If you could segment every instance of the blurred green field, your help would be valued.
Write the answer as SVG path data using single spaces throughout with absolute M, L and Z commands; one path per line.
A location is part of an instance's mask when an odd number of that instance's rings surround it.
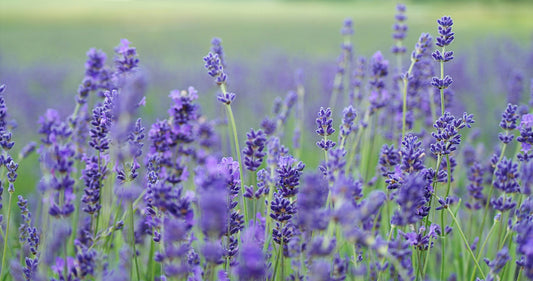
M 222 37 L 228 58 L 246 60 L 255 59 L 260 54 L 276 51 L 294 55 L 333 58 L 337 55 L 340 42 L 339 30 L 344 18 L 353 17 L 355 30 L 355 51 L 367 56 L 379 48 L 386 53 L 393 42 L 390 36 L 397 1 L 357 2 L 353 3 L 301 2 L 294 3 L 263 1 L 246 2 L 176 1 L 33 1 L 3 0 L 0 4 L 0 49 L 1 59 L 23 65 L 38 62 L 61 62 L 70 61 L 81 64 L 85 61 L 84 53 L 91 47 L 98 47 L 109 53 L 121 38 L 127 38 L 137 46 L 143 59 L 160 62 L 164 66 L 197 64 L 209 48 L 210 39 L 214 36 Z M 407 3 L 409 34 L 406 46 L 412 46 L 421 32 L 436 33 L 436 19 L 443 15 L 451 15 L 455 22 L 454 29 L 457 35 L 454 48 L 468 47 L 479 38 L 505 36 L 524 42 L 529 42 L 533 31 L 533 0 L 528 3 L 495 3 L 490 5 L 475 3 Z

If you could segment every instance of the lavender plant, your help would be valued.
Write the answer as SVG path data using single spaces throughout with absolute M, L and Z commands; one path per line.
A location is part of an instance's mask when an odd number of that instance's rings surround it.
M 31 142 L 19 149 L 14 141 L 14 123 L 9 121 L 3 84 L 0 88 L 0 194 L 1 198 L 0 234 L 2 239 L 0 280 L 307 280 L 533 280 L 533 201 L 530 197 L 533 184 L 533 117 L 530 106 L 502 105 L 501 133 L 491 136 L 502 144 L 489 156 L 469 128 L 479 126 L 471 113 L 457 115 L 447 94 L 452 81 L 444 72 L 444 63 L 453 60 L 453 53 L 447 49 L 454 39 L 451 17 L 441 17 L 435 44 L 440 48 L 431 55 L 439 64 L 432 64 L 429 53 L 433 38 L 427 33 L 421 34 L 412 53 L 408 70 L 402 69 L 402 55 L 407 51 L 403 43 L 407 36 L 405 5 L 397 5 L 393 52 L 397 60 L 398 74 L 390 78 L 388 57 L 377 50 L 367 66 L 364 57 L 354 63 L 352 41 L 354 20 L 344 21 L 342 55 L 331 77 L 333 85 L 329 107 L 311 105 L 314 90 L 311 86 L 304 102 L 304 75 L 300 71 L 284 99 L 275 98 L 271 114 L 245 134 L 236 128 L 247 116 L 233 115 L 236 95 L 228 91 L 227 61 L 219 38 L 212 39 L 211 51 L 203 61 L 219 92 L 216 97 L 226 111 L 227 128 L 222 121 L 210 120 L 198 100 L 204 93 L 192 87 L 169 91 L 167 113 L 150 124 L 141 107 L 152 100 L 143 96 L 146 88 L 143 68 L 136 50 L 126 38 L 120 41 L 110 66 L 103 51 L 90 49 L 71 115 L 64 116 L 57 109 L 49 109 L 38 119 L 40 143 Z M 19 187 L 28 181 L 21 176 L 37 158 L 41 177 L 33 193 L 20 195 Z M 510 99 L 519 103 L 519 78 L 517 73 L 512 80 Z M 224 130 L 229 129 L 229 148 L 224 146 Z M 321 138 L 317 143 L 305 137 L 314 132 Z M 246 137 L 246 146 L 241 151 L 238 137 Z M 349 95 L 346 103 L 343 88 L 347 86 Z M 18 197 L 17 208 L 13 208 L 13 195 Z M 485 227 L 486 218 L 494 218 L 490 226 Z M 345 110 L 334 111 L 341 102 Z M 435 100 L 432 93 L 439 92 L 440 99 Z M 39 158 L 30 155 L 36 149 Z M 435 108 L 440 104 L 441 115 Z

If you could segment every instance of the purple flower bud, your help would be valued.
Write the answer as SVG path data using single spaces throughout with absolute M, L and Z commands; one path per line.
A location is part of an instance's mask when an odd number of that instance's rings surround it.
M 340 127 L 340 133 L 339 137 L 346 139 L 354 129 L 354 121 L 357 115 L 355 109 L 350 105 L 343 110 L 343 115 L 342 124 Z
M 438 31 L 440 35 L 437 39 L 436 45 L 440 47 L 444 47 L 449 45 L 450 44 L 451 44 L 454 39 L 454 33 L 452 32 L 452 28 L 453 22 L 452 18 L 448 16 L 443 16 L 441 19 L 437 20 L 438 25 L 439 23 Z
M 136 68 L 139 62 L 138 56 L 135 48 L 130 46 L 130 42 L 126 39 L 121 39 L 120 43 L 115 49 L 116 55 L 114 59 L 114 62 L 117 69 L 118 75 L 123 73 L 128 72 Z
M 437 88 L 442 90 L 448 88 L 453 82 L 452 78 L 450 76 L 446 75 L 443 79 L 440 79 L 436 77 L 433 77 L 432 80 L 431 85 L 432 85 Z
M 346 18 L 344 21 L 344 22 L 343 26 L 341 30 L 341 34 L 345 36 L 353 35 L 354 32 L 353 27 L 353 22 L 351 18 Z
M 321 107 L 318 113 L 318 116 L 316 120 L 316 125 L 317 123 L 318 128 L 316 131 L 320 136 L 324 136 L 324 135 L 328 136 L 334 133 L 336 129 L 333 129 L 332 123 L 333 121 L 331 117 L 332 113 L 330 108 L 325 109 Z
M 223 84 L 226 82 L 227 77 L 223 70 L 224 69 L 221 61 L 219 57 L 216 53 L 209 52 L 208 55 L 203 58 L 203 59 L 205 63 L 204 67 L 208 70 L 208 74 L 212 77 L 215 78 L 215 81 L 218 85 Z
M 490 269 L 490 275 L 497 275 L 503 268 L 508 261 L 511 260 L 507 247 L 505 247 L 497 253 L 495 258 L 491 262 L 489 259 L 485 258 L 484 260 L 489 267 Z
M 422 33 L 419 38 L 411 55 L 411 59 L 414 61 L 419 61 L 423 58 L 422 57 L 426 55 L 427 51 L 431 45 L 432 43 L 432 38 L 429 33 Z
M 513 163 L 513 161 L 504 157 L 498 164 L 498 166 L 494 176 L 495 176 L 494 187 L 508 194 L 518 192 L 520 191 L 520 187 L 518 183 L 519 178 L 518 165 L 517 163 Z
M 227 93 L 219 93 L 217 96 L 217 100 L 224 104 L 230 105 L 232 103 L 236 96 L 235 94 L 230 92 L 225 92 Z
M 253 171 L 257 170 L 261 164 L 265 155 L 263 151 L 265 146 L 266 140 L 266 136 L 262 130 L 254 131 L 252 128 L 247 135 L 248 140 L 246 142 L 246 147 L 243 151 L 244 156 L 244 164 L 248 170 Z
M 224 51 L 222 45 L 221 46 L 222 41 L 220 38 L 214 37 L 211 42 L 211 52 L 217 55 L 220 60 L 221 66 L 225 68 L 226 68 L 226 63 L 224 57 Z
M 396 197 L 396 201 L 401 208 L 395 212 L 391 220 L 392 224 L 400 226 L 417 223 L 422 218 L 418 214 L 420 208 L 424 207 L 427 202 L 425 191 L 428 184 L 422 175 L 418 174 L 407 175 L 404 183 L 402 184 Z

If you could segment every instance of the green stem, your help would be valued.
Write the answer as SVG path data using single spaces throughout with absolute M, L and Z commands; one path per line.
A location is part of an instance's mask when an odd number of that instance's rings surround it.
M 269 191 L 268 198 L 266 206 L 266 214 L 265 237 L 268 237 L 269 239 L 268 243 L 264 243 L 263 247 L 263 251 L 265 252 L 270 244 L 270 240 L 272 237 L 270 229 L 272 219 L 270 216 L 270 210 L 271 212 L 270 205 L 272 200 L 275 187 L 275 186 L 270 183 L 269 184 Z M 270 170 L 270 178 L 274 178 L 274 173 L 275 167 L 271 165 Z
M 407 103 L 407 94 L 408 82 L 408 78 L 410 75 L 413 67 L 416 61 L 412 59 L 411 62 L 410 66 L 406 74 L 403 78 L 403 99 L 402 120 L 402 137 L 400 141 L 400 142 L 404 139 L 405 135 L 406 127 L 406 123 Z M 398 56 L 400 58 L 399 61 L 401 64 L 401 58 L 402 57 Z
M 445 199 L 448 197 L 451 189 L 451 177 L 452 175 L 450 159 L 449 155 L 447 153 L 446 157 L 447 163 L 447 187 Z
M 429 262 L 429 258 L 432 247 L 430 246 L 427 251 L 424 263 L 423 271 L 422 272 L 422 276 L 420 277 L 424 278 L 426 274 L 427 267 Z M 429 245 L 431 245 L 432 241 L 430 236 Z
M 304 106 L 305 88 L 301 84 L 297 86 L 297 94 L 298 98 L 297 105 L 297 110 L 296 127 L 298 128 L 300 135 L 298 139 L 298 144 L 295 153 L 296 158 L 299 159 L 301 158 L 302 144 L 303 137 L 302 134 L 304 133 L 302 129 L 303 125 Z
M 445 225 L 445 219 L 444 212 L 442 209 L 441 214 L 441 243 L 442 247 L 441 254 L 441 263 L 440 280 L 444 280 L 445 262 L 446 255 L 445 254 L 446 244 Z
M 430 100 L 430 110 L 432 115 L 432 120 L 437 120 L 437 115 L 436 111 L 437 111 L 434 99 L 434 92 L 432 89 L 427 92 L 429 92 Z
M 465 236 L 464 232 L 463 232 L 458 220 L 450 209 L 451 208 L 446 208 L 448 211 L 453 220 L 457 226 L 457 229 L 464 243 L 465 247 L 468 251 L 470 255 L 473 259 L 478 271 L 479 271 L 482 277 L 482 279 L 486 279 L 486 277 L 481 268 L 476 258 L 469 245 L 468 241 Z
M 482 235 L 487 215 L 489 213 L 489 209 L 490 199 L 491 199 L 494 188 L 495 175 L 498 170 L 498 165 L 501 161 L 502 160 L 506 150 L 507 144 L 504 143 L 502 146 L 501 152 L 498 160 L 495 164 L 494 171 L 492 175 L 490 188 L 486 203 L 484 209 L 482 221 L 481 225 L 479 229 L 478 236 L 481 240 L 481 235 Z
M 148 280 L 154 280 L 155 272 L 154 260 L 155 248 L 155 241 L 152 239 L 150 239 L 150 249 L 148 259 L 147 279 Z
M 440 280 L 444 280 L 445 261 L 446 255 L 445 256 L 446 242 L 445 228 L 446 224 L 446 217 L 443 210 L 442 210 L 441 215 L 441 233 L 442 241 L 441 262 L 441 271 Z M 451 171 L 450 158 L 448 154 L 446 155 L 447 165 L 447 186 L 446 195 L 444 199 L 445 201 L 448 196 L 451 188 Z
M 235 152 L 237 156 L 239 164 L 240 182 L 241 187 L 240 190 L 240 199 L 243 204 L 245 223 L 249 221 L 247 208 L 246 203 L 246 202 L 243 195 L 244 189 L 244 181 L 243 168 L 238 137 L 235 121 L 231 106 L 232 105 L 226 104 L 226 110 L 230 124 L 232 128 L 234 138 L 235 148 Z M 224 89 L 223 92 L 225 92 L 225 87 L 224 88 L 221 86 L 222 89 Z
M 352 164 L 354 161 L 355 155 L 357 148 L 357 146 L 361 138 L 364 131 L 365 131 L 366 127 L 361 127 L 358 131 L 351 148 L 350 151 L 347 161 L 345 172 L 348 173 L 350 172 L 350 168 Z M 366 123 L 370 117 L 370 114 L 368 110 L 367 110 L 363 119 L 363 123 Z
M 476 261 L 480 262 L 479 261 L 481 256 L 489 239 L 493 232 L 497 223 L 501 221 L 499 219 L 495 219 L 493 224 L 488 233 L 478 252 L 476 256 Z M 475 280 L 475 272 L 477 271 L 473 271 L 470 280 L 473 281 Z
M 7 220 L 6 225 L 6 230 L 4 238 L 4 246 L 2 260 L 2 264 L 0 270 L 0 276 L 4 276 L 2 274 L 7 272 L 2 270 L 4 269 L 6 264 L 6 260 L 9 236 L 9 231 L 11 218 L 11 214 L 12 198 L 13 192 L 9 192 L 8 212 Z
M 130 210 L 130 225 L 131 223 L 130 230 L 130 239 L 131 239 L 133 254 L 132 252 L 133 258 L 133 260 L 135 264 L 135 267 L 137 280 L 141 280 L 140 277 L 140 273 L 138 263 L 136 247 L 135 242 L 134 221 L 134 217 L 133 202 L 130 202 L 129 208 Z M 132 265 L 132 269 L 133 271 L 133 267 Z
M 99 229 L 99 221 L 100 215 L 102 211 L 102 208 L 99 208 L 101 209 L 97 211 L 96 218 L 96 224 L 95 229 L 94 236 L 97 236 Z M 101 171 L 101 157 L 99 149 L 97 152 L 98 166 L 98 171 Z M 100 185 L 100 192 L 102 195 L 103 190 L 103 186 L 100 184 L 102 179 L 100 178 L 97 180 L 99 181 L 98 185 Z M 99 201 L 98 203 L 101 207 L 102 205 L 102 197 L 104 196 L 100 196 L 98 200 Z
M 281 253 L 282 249 L 281 244 L 280 247 L 278 249 L 276 258 L 275 263 L 273 274 L 274 279 L 273 279 L 274 281 L 277 275 L 277 270 L 278 266 Z
M 443 116 L 445 111 L 444 94 L 444 89 L 440 89 L 441 103 L 441 115 Z M 440 64 L 440 79 L 443 80 L 444 78 L 444 61 L 441 61 Z M 443 45 L 442 49 L 442 53 L 444 56 L 445 52 L 445 48 Z
M 437 157 L 437 161 L 436 166 L 435 175 L 433 179 L 432 187 L 433 189 L 433 193 L 435 193 L 436 189 L 438 174 L 440 168 L 441 158 L 442 156 L 439 154 Z M 429 213 L 428 216 L 425 217 L 425 226 L 426 230 L 428 230 L 430 221 L 429 218 Z M 431 196 L 430 199 L 428 206 L 430 206 L 430 212 L 433 200 L 433 196 Z M 435 212 L 436 211 L 432 212 L 435 213 Z M 442 231 L 444 230 L 443 228 Z

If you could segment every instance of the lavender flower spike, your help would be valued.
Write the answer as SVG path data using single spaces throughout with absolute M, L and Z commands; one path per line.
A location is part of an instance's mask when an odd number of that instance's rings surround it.
M 330 108 L 325 109 L 321 107 L 316 120 L 317 128 L 316 133 L 325 138 L 317 142 L 317 146 L 326 151 L 327 151 L 335 146 L 335 143 L 330 140 L 327 140 L 327 136 L 329 136 L 335 132 L 335 128 L 334 130 L 332 124 L 333 121 L 331 117 L 332 113 Z
M 261 130 L 255 131 L 252 128 L 247 135 L 248 139 L 246 142 L 246 147 L 243 151 L 244 156 L 245 154 L 244 164 L 248 170 L 253 171 L 257 170 L 261 164 L 265 155 L 263 151 L 266 143 L 266 137 L 265 133 Z

